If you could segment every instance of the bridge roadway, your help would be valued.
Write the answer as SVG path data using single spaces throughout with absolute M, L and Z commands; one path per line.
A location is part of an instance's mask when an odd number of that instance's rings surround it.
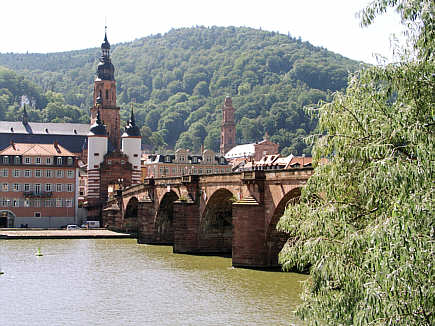
M 108 201 L 103 211 L 102 218 L 104 225 L 114 230 L 137 233 L 138 243 L 172 245 L 175 253 L 231 255 L 233 267 L 268 268 L 278 266 L 278 253 L 288 239 L 287 235 L 276 230 L 276 225 L 288 204 L 298 203 L 301 188 L 313 173 L 313 168 L 305 167 L 282 170 L 260 170 L 235 173 L 204 175 L 191 175 L 153 179 L 145 179 L 143 184 L 129 187 L 121 191 L 112 199 Z

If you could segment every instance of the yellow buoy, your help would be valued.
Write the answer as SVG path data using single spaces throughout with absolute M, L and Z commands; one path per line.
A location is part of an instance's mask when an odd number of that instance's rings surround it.
M 42 255 L 41 251 L 39 247 L 38 250 L 35 254 L 35 256 L 43 256 L 43 253 Z

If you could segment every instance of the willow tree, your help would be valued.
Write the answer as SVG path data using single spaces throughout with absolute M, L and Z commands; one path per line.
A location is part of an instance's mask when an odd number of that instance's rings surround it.
M 321 134 L 315 137 L 314 160 L 321 163 L 321 158 L 327 158 L 327 163 L 318 164 L 302 193 L 300 205 L 288 207 L 278 226 L 280 230 L 288 232 L 293 241 L 280 252 L 280 260 L 285 270 L 310 268 L 310 276 L 302 296 L 303 302 L 296 312 L 301 318 L 315 325 L 434 325 L 435 290 L 434 275 L 434 249 L 435 229 L 433 212 L 435 159 L 434 154 L 435 85 L 434 44 L 435 25 L 434 20 L 435 4 L 430 0 L 375 0 L 361 14 L 363 26 L 369 24 L 390 6 L 399 12 L 408 32 L 409 40 L 412 46 L 405 50 L 399 63 L 367 68 L 351 76 L 345 92 L 335 94 L 332 103 L 322 105 L 315 113 L 318 117 Z

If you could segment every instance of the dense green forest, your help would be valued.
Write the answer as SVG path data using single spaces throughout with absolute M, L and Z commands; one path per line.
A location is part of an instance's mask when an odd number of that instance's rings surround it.
M 359 63 L 287 35 L 242 27 L 196 27 L 171 30 L 163 36 L 159 34 L 112 46 L 112 60 L 116 70 L 118 100 L 123 121 L 127 120 L 130 103 L 134 102 L 136 120 L 141 128 L 144 142 L 156 148 L 164 147 L 171 149 L 182 147 L 198 150 L 202 144 L 214 150 L 218 150 L 221 118 L 221 109 L 225 95 L 231 95 L 236 112 L 237 132 L 237 143 L 245 143 L 261 140 L 266 132 L 271 136 L 271 140 L 280 144 L 280 151 L 284 154 L 308 154 L 311 148 L 302 140 L 316 128 L 316 121 L 309 118 L 304 111 L 304 106 L 315 105 L 322 100 L 330 101 L 332 92 L 346 88 L 348 72 L 359 69 Z M 0 119 L 15 120 L 19 109 L 18 100 L 25 93 L 34 108 L 29 111 L 32 121 L 87 122 L 92 99 L 93 82 L 100 49 L 94 48 L 85 50 L 45 54 L 0 54 L 0 65 L 15 71 L 18 75 L 9 70 L 0 69 Z

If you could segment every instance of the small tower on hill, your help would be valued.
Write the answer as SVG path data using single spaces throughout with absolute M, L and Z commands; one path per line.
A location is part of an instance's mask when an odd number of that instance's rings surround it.
M 235 114 L 235 109 L 233 108 L 232 101 L 231 97 L 227 96 L 224 103 L 223 109 L 223 116 L 221 128 L 221 134 L 220 155 L 224 155 L 231 149 L 236 146 L 236 141 L 235 143 L 236 135 Z

